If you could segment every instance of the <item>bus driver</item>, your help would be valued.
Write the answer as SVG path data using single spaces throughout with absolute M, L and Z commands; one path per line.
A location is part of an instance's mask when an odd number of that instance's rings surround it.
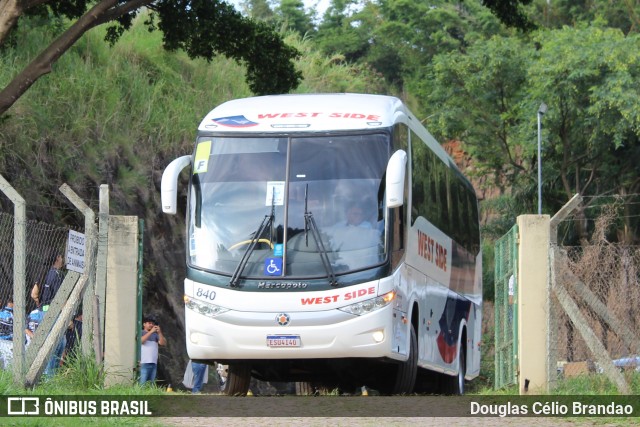
M 339 222 L 336 226 L 343 226 L 347 227 L 350 226 L 366 228 L 373 228 L 371 223 L 366 220 L 365 210 L 359 203 L 355 202 L 351 202 L 348 206 L 346 212 L 346 220 Z

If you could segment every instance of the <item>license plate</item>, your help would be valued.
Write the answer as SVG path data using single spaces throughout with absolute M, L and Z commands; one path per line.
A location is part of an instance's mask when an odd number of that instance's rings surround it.
M 300 336 L 294 335 L 267 335 L 267 347 L 301 347 L 301 341 Z

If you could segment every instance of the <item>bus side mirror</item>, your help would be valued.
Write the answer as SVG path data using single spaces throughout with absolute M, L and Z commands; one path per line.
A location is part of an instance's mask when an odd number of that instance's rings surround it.
M 176 214 L 177 208 L 177 191 L 178 177 L 180 173 L 187 165 L 191 164 L 191 155 L 186 155 L 172 161 L 166 168 L 163 173 L 161 183 L 161 200 L 163 212 L 169 214 Z
M 394 208 L 403 205 L 404 197 L 404 187 L 406 169 L 407 155 L 404 150 L 398 150 L 390 158 L 386 171 L 386 204 L 388 208 Z

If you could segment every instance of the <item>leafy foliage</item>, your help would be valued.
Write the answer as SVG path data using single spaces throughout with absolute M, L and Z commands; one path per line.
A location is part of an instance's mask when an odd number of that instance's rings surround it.
M 36 81 L 51 70 L 51 66 L 90 29 L 101 24 L 111 23 L 104 38 L 112 45 L 129 29 L 141 8 L 146 6 L 155 13 L 145 22 L 151 30 L 160 29 L 163 33 L 163 44 L 168 50 L 184 49 L 191 58 L 202 58 L 210 60 L 217 54 L 222 54 L 246 65 L 246 79 L 252 91 L 257 94 L 286 93 L 298 86 L 301 78 L 300 72 L 295 69 L 293 62 L 300 55 L 297 51 L 284 43 L 280 35 L 272 28 L 262 23 L 257 23 L 243 16 L 227 3 L 217 0 L 102 0 L 90 5 L 83 0 L 66 0 L 59 2 L 44 1 L 38 8 L 29 10 L 30 3 L 20 4 L 24 9 L 13 5 L 7 0 L 0 0 L 7 5 L 0 16 L 0 45 L 6 39 L 9 31 L 15 30 L 18 20 L 25 13 L 41 13 L 44 8 L 48 8 L 54 18 L 45 21 L 45 26 L 57 21 L 55 17 L 77 18 L 71 25 L 65 26 L 65 30 L 29 64 L 13 78 L 0 93 L 0 114 L 4 113 Z
M 326 12 L 315 40 L 320 49 L 327 54 L 338 51 L 345 55 L 347 60 L 362 63 L 367 63 L 384 75 L 388 83 L 399 88 L 421 78 L 422 70 L 435 54 L 455 50 L 465 50 L 473 40 L 479 37 L 487 37 L 502 30 L 499 23 L 485 8 L 481 8 L 476 2 L 459 3 L 442 0 L 427 2 L 417 2 L 409 0 L 387 0 L 359 3 L 355 1 L 336 0 Z
M 244 62 L 247 67 L 247 80 L 252 91 L 257 94 L 285 93 L 298 86 L 301 75 L 299 71 L 291 72 L 292 64 L 282 60 L 283 58 L 296 59 L 300 56 L 295 49 L 284 44 L 280 36 L 264 23 L 257 23 L 238 14 L 232 6 L 222 3 L 215 7 L 211 7 L 211 0 L 165 0 L 157 4 L 157 13 L 163 18 L 157 26 L 163 31 L 163 45 L 170 50 L 183 49 L 191 58 L 202 57 L 210 61 L 217 52 L 224 52 L 228 57 Z
M 500 21 L 506 24 L 506 25 L 518 28 L 522 30 L 531 30 L 535 28 L 535 26 L 525 12 L 521 7 L 522 6 L 531 4 L 532 0 L 482 0 L 482 4 L 492 11 Z
M 456 138 L 464 141 L 465 148 L 474 160 L 473 174 L 479 177 L 488 175 L 492 177 L 488 185 L 497 185 L 503 189 L 514 185 L 528 160 L 524 151 L 515 148 L 520 144 L 514 138 L 519 121 L 519 112 L 528 61 L 526 44 L 515 38 L 495 37 L 489 40 L 477 42 L 465 52 L 454 52 L 438 55 L 434 59 L 418 92 L 425 95 L 437 109 L 424 113 L 435 115 L 427 124 L 433 132 L 441 138 Z
M 433 108 L 434 120 L 429 122 L 430 128 L 442 137 L 460 139 L 473 159 L 475 175 L 493 178 L 487 183 L 509 191 L 525 202 L 519 206 L 518 212 L 533 211 L 536 187 L 536 110 L 543 100 L 549 107 L 543 126 L 544 151 L 542 161 L 546 210 L 553 212 L 560 208 L 573 194 L 596 195 L 609 191 L 625 194 L 637 193 L 640 189 L 638 164 L 640 128 L 640 90 L 635 83 L 640 76 L 640 56 L 636 47 L 640 41 L 637 35 L 624 36 L 621 31 L 593 26 L 540 31 L 530 39 L 495 37 L 486 41 L 478 41 L 465 52 L 453 52 L 436 56 L 419 91 Z
M 279 5 L 276 9 L 276 14 L 282 22 L 286 25 L 288 29 L 295 31 L 302 36 L 313 34 L 315 30 L 313 22 L 313 14 L 304 10 L 304 2 L 301 0 L 281 0 Z

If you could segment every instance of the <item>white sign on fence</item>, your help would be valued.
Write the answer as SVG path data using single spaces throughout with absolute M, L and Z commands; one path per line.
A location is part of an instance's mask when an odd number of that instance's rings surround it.
M 85 234 L 70 230 L 69 230 L 66 259 L 66 269 L 80 273 L 84 273 L 85 259 Z

